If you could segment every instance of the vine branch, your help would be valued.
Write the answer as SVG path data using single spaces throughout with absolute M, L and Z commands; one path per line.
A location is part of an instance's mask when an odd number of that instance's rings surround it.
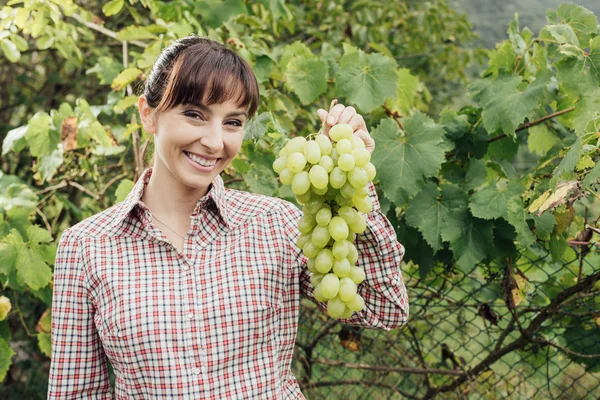
M 529 122 L 518 127 L 515 131 L 515 133 L 529 128 L 533 126 L 537 125 L 545 121 L 567 113 L 573 111 L 576 107 L 569 107 L 569 108 L 561 110 L 545 116 L 537 120 Z M 501 139 L 507 136 L 506 134 L 503 134 L 488 140 L 488 143 L 491 143 Z

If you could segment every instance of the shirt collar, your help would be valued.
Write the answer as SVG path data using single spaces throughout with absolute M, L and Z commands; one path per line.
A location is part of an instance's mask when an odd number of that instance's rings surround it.
M 216 206 L 222 220 L 227 227 L 230 228 L 230 222 L 229 222 L 224 183 L 220 175 L 217 175 L 213 181 L 207 194 L 198 200 L 195 208 L 192 214 L 193 218 L 197 216 L 208 200 L 212 200 Z M 148 167 L 141 175 L 131 191 L 120 205 L 115 218 L 115 226 L 124 221 L 125 219 L 140 202 L 145 188 L 149 182 L 152 172 L 152 167 Z

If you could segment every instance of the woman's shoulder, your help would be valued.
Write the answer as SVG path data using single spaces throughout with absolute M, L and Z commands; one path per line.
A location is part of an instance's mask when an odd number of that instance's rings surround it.
M 110 236 L 114 234 L 117 221 L 119 217 L 122 203 L 119 203 L 86 218 L 65 230 L 65 235 L 68 235 L 75 239 L 78 239 L 88 237 L 95 237 Z
M 280 198 L 239 190 L 231 189 L 227 189 L 227 197 L 229 205 L 229 209 L 230 217 L 236 219 L 246 219 L 250 217 L 275 213 L 283 215 L 293 215 L 301 212 L 292 202 Z

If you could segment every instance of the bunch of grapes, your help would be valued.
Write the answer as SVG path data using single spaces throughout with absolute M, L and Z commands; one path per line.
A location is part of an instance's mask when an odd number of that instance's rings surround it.
M 370 159 L 371 155 L 361 138 L 354 136 L 352 127 L 348 124 L 337 124 L 330 129 L 329 137 L 323 134 L 312 135 L 307 138 L 296 137 L 289 141 L 281 151 L 272 166 L 283 184 L 290 185 L 299 203 L 303 205 L 303 216 L 298 223 L 300 234 L 297 244 L 307 258 L 315 297 L 319 302 L 327 301 L 327 313 L 334 318 L 349 318 L 353 313 L 364 308 L 364 300 L 357 292 L 357 286 L 366 278 L 363 269 L 355 265 L 358 259 L 358 251 L 354 244 L 356 235 L 366 230 L 365 214 L 372 210 L 372 202 L 368 194 L 368 186 L 377 173 Z

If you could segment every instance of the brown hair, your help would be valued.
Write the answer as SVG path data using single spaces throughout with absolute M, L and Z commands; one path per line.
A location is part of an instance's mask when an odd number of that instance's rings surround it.
M 247 62 L 232 50 L 224 45 L 212 40 L 193 35 L 175 41 L 163 50 L 157 59 L 144 86 L 144 94 L 150 107 L 154 108 L 156 112 L 166 111 L 181 104 L 197 103 L 201 102 L 205 105 L 219 104 L 231 100 L 235 102 L 238 107 L 248 106 L 247 116 L 248 120 L 255 114 L 258 107 L 259 95 L 259 86 L 253 71 Z

